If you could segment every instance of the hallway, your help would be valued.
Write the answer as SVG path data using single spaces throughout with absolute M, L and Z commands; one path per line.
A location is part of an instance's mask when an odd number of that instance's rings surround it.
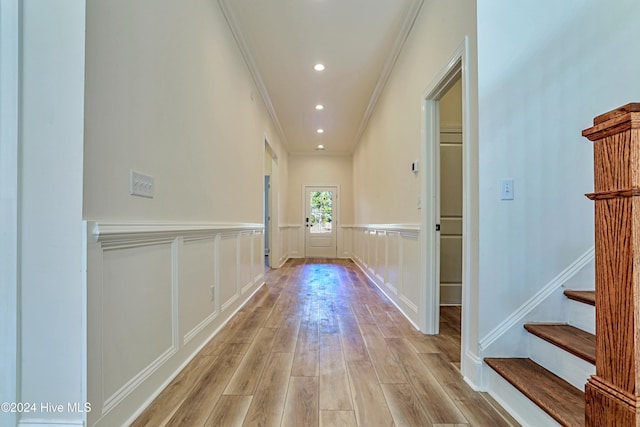
M 233 426 L 248 425 L 271 426 L 391 426 L 503 426 L 518 425 L 487 394 L 473 392 L 458 373 L 460 346 L 460 310 L 456 307 L 442 307 L 440 336 L 426 336 L 416 331 L 350 260 L 311 260 L 291 259 L 280 269 L 267 271 L 266 283 L 240 311 L 233 317 L 139 417 L 132 426 Z

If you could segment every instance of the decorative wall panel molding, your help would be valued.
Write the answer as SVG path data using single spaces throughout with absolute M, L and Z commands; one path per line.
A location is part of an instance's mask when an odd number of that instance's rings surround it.
M 287 244 L 287 258 L 300 258 L 304 257 L 304 242 L 303 238 L 304 228 L 302 224 L 296 224 L 292 225 L 288 225 L 282 228 L 286 234 L 282 237 L 284 241 L 286 235 Z
M 88 350 L 88 401 L 93 402 L 88 425 L 104 426 L 129 424 L 214 334 L 253 294 L 264 282 L 264 236 L 262 224 L 208 224 L 108 223 L 88 222 L 88 269 L 87 296 Z
M 277 268 L 281 267 L 290 257 L 300 257 L 295 248 L 294 243 L 292 240 L 294 234 L 293 230 L 300 226 L 285 225 L 281 225 L 278 227 L 279 235 L 279 244 L 280 252 L 279 250 L 280 257 L 275 263 L 273 259 L 271 266 Z
M 421 276 L 419 236 L 421 231 L 419 225 L 383 224 L 374 225 L 356 225 L 348 227 L 351 231 L 350 236 L 353 248 L 351 257 L 361 269 L 416 327 L 419 323 L 420 316 L 419 307 L 423 306 L 419 301 L 422 283 Z

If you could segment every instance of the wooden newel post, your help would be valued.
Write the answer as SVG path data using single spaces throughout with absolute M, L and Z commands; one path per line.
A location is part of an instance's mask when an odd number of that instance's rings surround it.
M 640 103 L 633 103 L 594 118 L 594 126 L 583 131 L 582 135 L 594 142 L 594 182 L 595 192 L 587 195 L 595 204 L 596 304 L 596 373 L 587 382 L 585 391 L 586 407 L 586 426 L 631 426 L 640 427 L 640 325 Z

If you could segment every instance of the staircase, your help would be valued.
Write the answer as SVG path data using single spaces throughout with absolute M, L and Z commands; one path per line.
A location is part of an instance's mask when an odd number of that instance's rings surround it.
M 595 306 L 594 324 L 597 323 L 597 336 L 583 320 L 589 318 L 569 309 L 570 325 L 524 325 L 530 336 L 529 358 L 521 359 L 487 358 L 486 362 L 498 375 L 489 374 L 492 389 L 505 398 L 507 406 L 512 402 L 519 406 L 514 412 L 526 415 L 526 422 L 533 426 L 552 425 L 599 427 L 640 426 L 640 295 L 640 164 L 640 103 L 631 103 L 594 118 L 594 126 L 584 130 L 581 134 L 594 143 L 594 193 L 585 195 L 594 202 L 595 236 L 595 283 L 596 295 L 582 291 L 566 291 L 563 295 L 571 301 Z M 502 381 L 518 390 L 522 395 L 502 386 Z M 547 345 L 560 349 L 554 353 L 547 348 L 539 350 Z M 531 402 L 543 410 L 536 410 Z M 529 400 L 517 396 L 526 396 Z
M 568 324 L 550 324 L 532 323 L 523 325 L 529 335 L 530 358 L 486 358 L 485 362 L 508 383 L 529 399 L 557 423 L 563 426 L 584 426 L 585 406 L 584 386 L 589 376 L 595 372 L 595 350 L 594 319 L 595 291 L 564 290 L 564 294 L 567 299 L 567 306 L 570 318 Z M 591 317 L 584 312 L 591 312 Z

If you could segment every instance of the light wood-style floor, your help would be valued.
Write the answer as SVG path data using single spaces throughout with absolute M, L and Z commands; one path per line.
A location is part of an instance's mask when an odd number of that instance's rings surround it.
M 426 336 L 417 331 L 350 260 L 289 260 L 282 269 L 267 271 L 266 283 L 138 418 L 132 426 L 295 426 L 514 426 L 518 424 L 486 394 L 474 392 L 463 380 L 458 370 L 460 347 L 460 308 L 442 307 L 440 336 Z

